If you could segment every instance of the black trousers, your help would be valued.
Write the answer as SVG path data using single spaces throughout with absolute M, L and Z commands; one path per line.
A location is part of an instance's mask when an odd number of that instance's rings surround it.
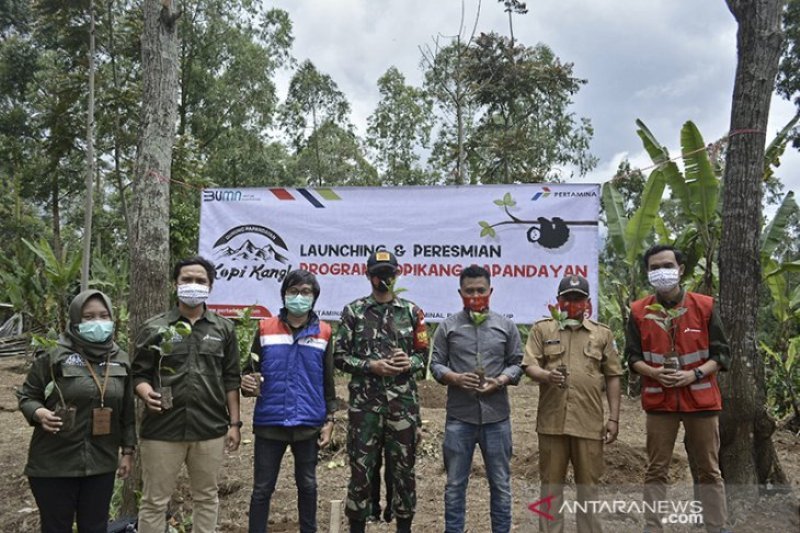
M 40 513 L 41 533 L 72 533 L 73 522 L 77 522 L 78 533 L 106 533 L 108 526 L 109 508 L 114 486 L 115 472 L 110 473 L 92 476 L 59 478 L 29 477 L 29 482 Z

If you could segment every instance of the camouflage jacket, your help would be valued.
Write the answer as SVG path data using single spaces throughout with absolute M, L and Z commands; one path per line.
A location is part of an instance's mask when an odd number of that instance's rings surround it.
M 418 397 L 414 375 L 426 367 L 429 343 L 422 310 L 412 302 L 399 298 L 387 303 L 378 303 L 372 295 L 350 302 L 343 310 L 335 344 L 334 359 L 337 368 L 353 375 L 349 384 L 350 406 L 356 409 L 376 411 L 389 407 L 392 411 L 400 410 L 414 415 L 418 415 Z M 408 354 L 412 362 L 411 370 L 397 376 L 383 377 L 372 374 L 367 370 L 370 361 L 390 357 L 394 347 L 398 347 Z

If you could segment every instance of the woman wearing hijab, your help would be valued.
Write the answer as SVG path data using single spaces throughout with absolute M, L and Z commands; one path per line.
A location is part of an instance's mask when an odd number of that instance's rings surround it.
M 106 533 L 108 524 L 108 511 L 114 485 L 114 473 L 124 480 L 132 470 L 135 439 L 134 403 L 129 358 L 113 340 L 114 322 L 111 302 L 105 294 L 95 289 L 79 293 L 71 302 L 66 330 L 60 336 L 56 345 L 37 356 L 22 388 L 17 393 L 20 409 L 28 422 L 34 427 L 25 471 L 39 510 L 42 533 L 70 533 L 75 521 L 79 533 Z

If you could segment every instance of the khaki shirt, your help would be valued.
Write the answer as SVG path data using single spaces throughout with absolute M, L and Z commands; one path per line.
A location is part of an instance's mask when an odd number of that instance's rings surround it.
M 537 420 L 537 433 L 553 435 L 566 435 L 602 441 L 604 431 L 603 398 L 606 377 L 621 376 L 623 372 L 612 333 L 608 327 L 587 319 L 576 329 L 567 328 L 560 330 L 557 322 L 551 319 L 545 319 L 534 324 L 530 331 L 522 366 L 536 365 L 548 370 L 553 370 L 563 363 L 568 367 L 567 387 L 563 389 L 548 383 L 541 384 Z

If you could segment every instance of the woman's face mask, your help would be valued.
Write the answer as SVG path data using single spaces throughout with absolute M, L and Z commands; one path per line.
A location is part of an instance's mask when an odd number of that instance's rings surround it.
M 90 320 L 92 321 L 81 322 L 77 327 L 79 335 L 85 340 L 92 343 L 102 343 L 108 340 L 114 332 L 114 322 L 110 320 Z

